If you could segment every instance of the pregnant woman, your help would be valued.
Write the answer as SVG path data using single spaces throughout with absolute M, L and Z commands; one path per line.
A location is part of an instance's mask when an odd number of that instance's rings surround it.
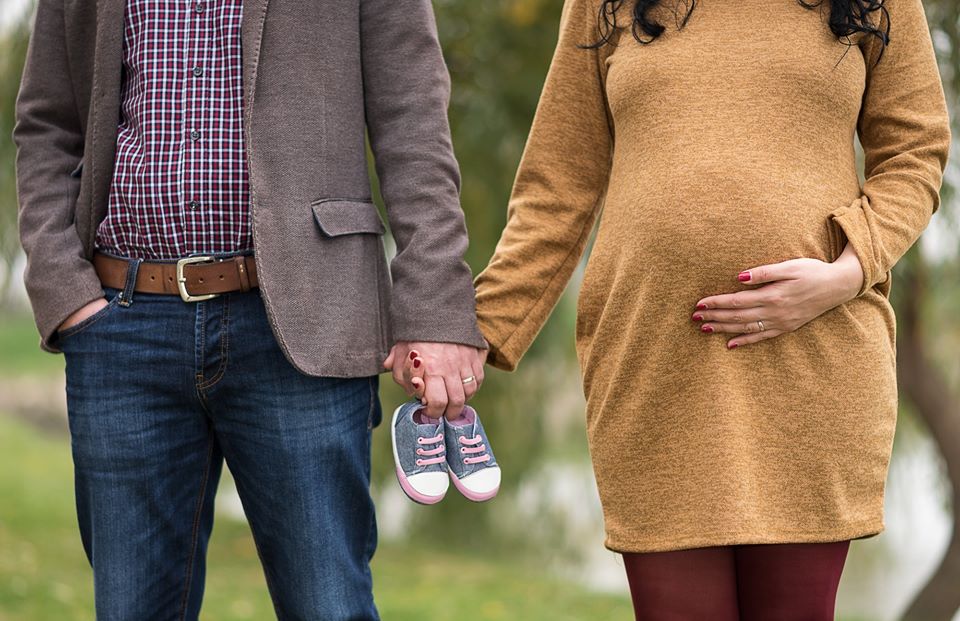
M 599 229 L 585 273 L 578 305 L 577 346 L 587 400 L 587 428 L 610 549 L 623 553 L 638 619 L 830 619 L 849 541 L 882 531 L 884 486 L 897 416 L 893 313 L 888 300 L 891 268 L 917 239 L 935 210 L 950 139 L 945 101 L 921 0 L 828 0 L 813 6 L 797 0 L 675 1 L 566 0 L 559 41 L 509 203 L 508 223 L 491 263 L 478 279 L 478 314 L 493 366 L 512 371 L 532 342 L 571 277 L 598 217 Z M 858 179 L 854 135 L 865 151 L 865 183 Z

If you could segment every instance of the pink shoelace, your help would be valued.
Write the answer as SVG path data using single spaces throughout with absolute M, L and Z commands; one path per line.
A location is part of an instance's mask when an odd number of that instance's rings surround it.
M 427 458 L 418 457 L 415 462 L 417 466 L 426 466 L 441 463 L 445 461 L 445 447 L 442 442 L 443 440 L 443 432 L 433 437 L 418 437 L 417 442 L 421 447 L 416 448 L 416 454 Z M 433 449 L 423 449 L 421 445 L 434 444 L 441 443 Z
M 481 444 L 482 440 L 481 436 L 477 435 L 472 438 L 468 438 L 464 436 L 458 436 L 458 442 L 466 446 L 461 446 L 459 451 L 463 454 L 468 455 L 483 453 L 474 457 L 463 457 L 463 463 L 469 465 L 486 462 L 490 460 L 490 455 L 486 453 L 486 448 L 485 444 Z

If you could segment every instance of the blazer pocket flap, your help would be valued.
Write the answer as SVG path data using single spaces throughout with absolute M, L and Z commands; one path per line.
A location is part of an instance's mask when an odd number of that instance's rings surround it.
M 370 201 L 365 201 L 342 199 L 323 199 L 310 203 L 314 218 L 322 232 L 327 236 L 335 236 L 360 233 L 384 234 L 385 228 L 375 204 Z

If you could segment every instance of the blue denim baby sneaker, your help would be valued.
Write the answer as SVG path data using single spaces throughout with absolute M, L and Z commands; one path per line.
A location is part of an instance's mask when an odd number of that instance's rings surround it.
M 428 417 L 420 401 L 414 400 L 403 404 L 394 411 L 391 428 L 393 448 L 397 477 L 402 489 L 410 499 L 422 504 L 433 504 L 439 502 L 445 495 L 449 486 L 449 478 L 447 470 L 443 420 Z
M 491 499 L 498 493 L 501 480 L 501 473 L 480 420 L 475 410 L 469 406 L 465 406 L 464 411 L 454 420 L 444 419 L 444 431 L 446 446 L 448 447 L 447 460 L 450 476 L 456 488 L 468 499 L 479 502 Z

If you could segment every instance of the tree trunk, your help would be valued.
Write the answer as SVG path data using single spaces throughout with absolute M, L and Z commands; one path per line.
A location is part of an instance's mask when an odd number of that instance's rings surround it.
M 960 411 L 960 396 L 954 394 L 926 346 L 921 321 L 923 301 L 928 294 L 928 278 L 922 258 L 916 255 L 908 277 L 902 285 L 905 289 L 899 304 L 899 333 L 897 352 L 898 378 L 901 395 L 907 399 L 927 426 L 943 458 L 954 505 L 952 538 L 941 563 L 929 581 L 916 597 L 903 616 L 904 621 L 951 621 L 960 607 Z

